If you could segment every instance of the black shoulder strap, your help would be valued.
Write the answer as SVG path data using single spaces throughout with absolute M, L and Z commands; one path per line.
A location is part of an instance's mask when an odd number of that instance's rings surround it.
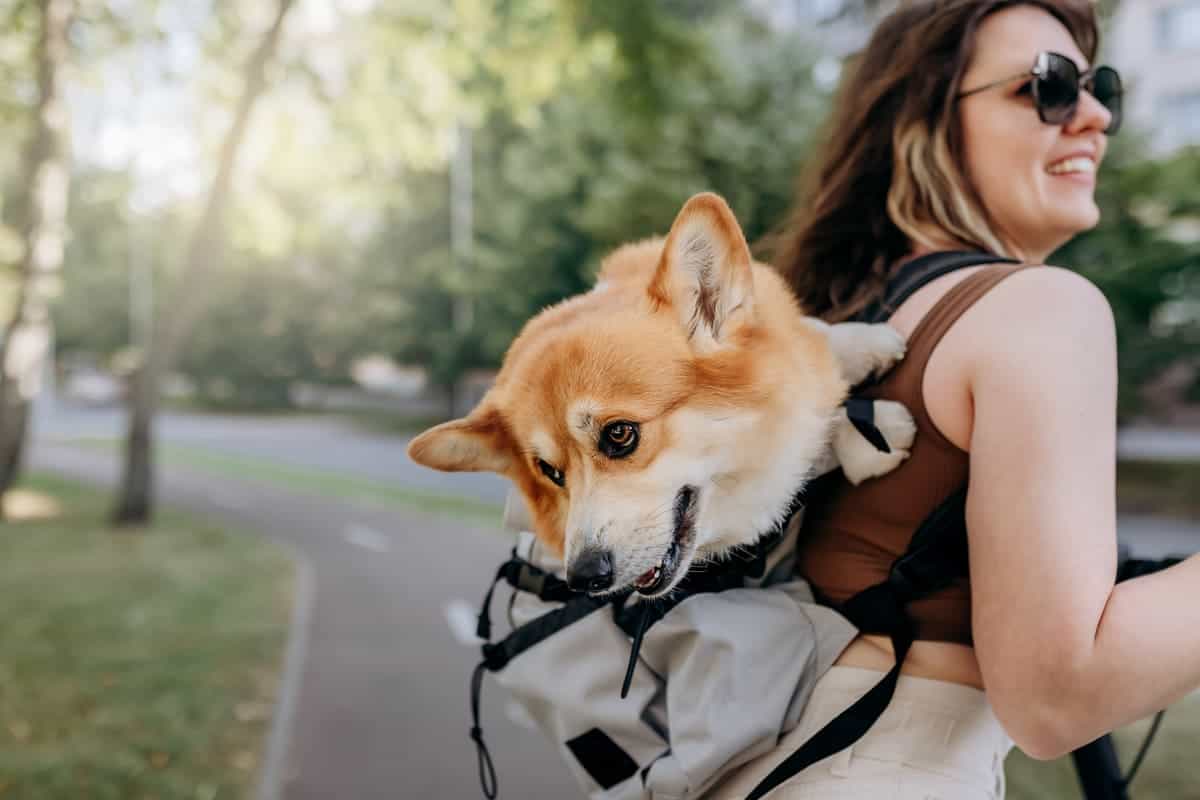
M 1015 260 L 980 251 L 940 251 L 919 256 L 903 264 L 894 276 L 890 278 L 883 297 L 860 312 L 854 317 L 858 321 L 876 323 L 885 321 L 906 300 L 918 290 L 939 277 L 962 268 L 997 263 L 1019 263 Z
M 939 590 L 966 573 L 966 538 L 963 520 L 965 493 L 965 488 L 954 495 L 922 522 L 905 553 L 893 563 L 887 579 L 856 594 L 839 609 L 858 628 L 889 634 L 897 663 L 877 684 L 805 742 L 782 762 L 755 787 L 745 800 L 757 800 L 807 767 L 850 746 L 864 735 L 885 710 L 894 693 L 906 655 L 914 640 L 914 633 L 906 612 L 907 604 Z
M 967 545 L 964 516 L 966 487 L 944 502 L 921 523 L 905 552 L 893 563 L 887 579 L 858 593 L 839 608 L 859 629 L 889 634 L 897 663 L 871 690 L 822 728 L 780 764 L 747 796 L 747 800 L 757 800 L 807 767 L 850 746 L 861 737 L 882 714 L 894 694 L 904 659 L 915 638 L 906 610 L 908 603 L 944 588 L 967 573 Z M 910 260 L 890 279 L 883 297 L 855 316 L 856 321 L 876 323 L 885 321 L 904 301 L 933 280 L 958 269 L 986 264 L 1018 262 L 986 252 L 947 251 L 931 253 Z

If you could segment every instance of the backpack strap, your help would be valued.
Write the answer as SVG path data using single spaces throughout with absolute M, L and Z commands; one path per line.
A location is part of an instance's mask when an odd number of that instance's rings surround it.
M 889 280 L 883 296 L 855 315 L 855 321 L 874 323 L 884 322 L 913 294 L 937 278 L 962 268 L 991 264 L 1007 263 L 1014 264 L 1019 262 L 1013 259 L 977 251 L 940 251 L 923 255 L 905 262 Z
M 504 579 L 515 589 L 533 594 L 543 601 L 549 602 L 566 603 L 575 596 L 565 581 L 541 569 L 518 556 L 515 546 L 510 558 L 501 564 L 484 597 L 477 620 L 476 636 L 486 641 L 491 640 L 491 602 L 496 584 Z
M 967 574 L 965 515 L 965 487 L 944 502 L 921 523 L 906 550 L 893 564 L 886 579 L 852 596 L 839 610 L 859 628 L 889 634 L 897 662 L 873 688 L 833 719 L 779 764 L 748 794 L 746 800 L 757 800 L 810 765 L 845 749 L 862 737 L 883 713 L 894 694 L 904 660 L 914 640 L 914 632 L 906 610 L 908 603 L 937 592 Z M 875 323 L 886 321 L 905 300 L 935 279 L 956 270 L 979 265 L 1018 262 L 983 252 L 940 252 L 923 255 L 906 262 L 890 280 L 883 297 L 855 316 L 856 321 Z
M 757 800 L 807 767 L 850 746 L 864 735 L 885 710 L 894 693 L 906 655 L 914 640 L 914 633 L 906 611 L 907 603 L 935 593 L 966 573 L 966 539 L 962 513 L 965 501 L 965 488 L 953 496 L 922 522 L 907 551 L 893 563 L 887 579 L 856 594 L 839 609 L 858 628 L 888 633 L 892 642 L 896 663 L 875 686 L 822 728 L 777 766 L 747 796 L 746 800 Z

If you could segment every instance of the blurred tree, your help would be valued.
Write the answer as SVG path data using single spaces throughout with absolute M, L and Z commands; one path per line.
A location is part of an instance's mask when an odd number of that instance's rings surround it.
M 1118 331 L 1120 367 L 1120 413 L 1125 419 L 1146 408 L 1140 389 L 1173 365 L 1194 356 L 1200 343 L 1200 148 L 1185 149 L 1166 159 L 1146 161 L 1138 156 L 1145 151 L 1138 137 L 1115 139 L 1098 185 L 1097 199 L 1102 211 L 1101 225 L 1076 239 L 1053 256 L 1055 261 L 1071 265 L 1096 282 L 1112 304 Z
M 71 244 L 64 253 L 62 293 L 56 303 L 54 321 L 57 351 L 97 357 L 101 363 L 127 347 L 130 340 L 128 270 L 130 241 L 127 208 L 132 185 L 131 176 L 125 172 L 77 166 L 71 180 L 70 217 Z M 161 230 L 168 233 L 165 223 Z
M 336 44 L 350 58 L 343 71 L 324 65 L 321 41 L 305 45 L 307 58 L 289 62 L 289 74 L 259 105 L 266 138 L 247 142 L 248 167 L 229 216 L 227 245 L 206 280 L 207 308 L 175 363 L 196 381 L 205 402 L 253 407 L 285 398 L 291 380 L 344 381 L 354 356 L 378 351 L 426 366 L 450 402 L 462 371 L 494 365 L 523 321 L 542 307 L 588 287 L 603 254 L 624 241 L 664 231 L 687 195 L 715 188 L 730 198 L 753 239 L 776 221 L 790 200 L 792 177 L 825 101 L 812 84 L 810 50 L 790 35 L 770 32 L 737 12 L 708 15 L 693 33 L 695 57 L 672 71 L 672 87 L 652 106 L 630 102 L 624 77 L 630 68 L 612 54 L 613 35 L 596 32 L 548 86 L 521 83 L 521 52 L 560 29 L 565 19 L 551 15 L 523 20 L 509 57 L 483 51 L 477 56 L 500 73 L 495 96 L 462 100 L 462 115 L 482 114 L 473 133 L 474 245 L 469 262 L 452 253 L 446 129 L 457 117 L 419 94 L 437 89 L 428 72 L 445 50 L 421 51 L 426 33 L 410 32 L 417 44 L 404 48 L 398 31 L 370 17 L 351 19 Z M 106 349 L 127 334 L 125 318 L 99 319 L 101 307 L 122 301 L 117 281 L 124 247 L 103 220 L 120 223 L 117 177 L 88 174 L 79 210 L 79 253 L 101 253 L 117 267 L 79 262 L 60 315 L 69 331 L 84 333 L 71 319 L 95 321 Z M 181 229 L 176 215 L 147 223 L 148 247 L 169 257 Z M 455 309 L 471 308 L 469 325 L 453 326 Z M 291 32 L 281 59 L 300 58 Z M 415 51 L 420 71 L 400 58 Z M 63 345 L 84 343 L 72 332 Z M 466 38 L 487 40 L 486 31 Z
M 202 214 L 191 236 L 178 280 L 169 306 L 171 313 L 156 316 L 155 334 L 143 362 L 136 371 L 130 388 L 128 432 L 125 451 L 125 467 L 114 519 L 118 525 L 145 524 L 150 520 L 153 508 L 152 422 L 159 403 L 161 377 L 174 360 L 201 312 L 202 287 L 220 253 L 222 242 L 222 225 L 239 150 L 244 139 L 254 105 L 266 87 L 268 66 L 277 48 L 285 19 L 295 0 L 279 0 L 273 20 L 246 64 L 242 89 L 231 124 L 222 145 L 214 177 L 207 194 Z
M 17 477 L 26 437 L 30 402 L 36 393 L 49 356 L 51 336 L 50 303 L 57 290 L 65 240 L 69 176 L 68 151 L 68 116 L 63 84 L 69 56 L 68 32 L 75 10 L 74 0 L 38 0 L 35 5 L 38 34 L 35 55 L 37 86 L 29 142 L 24 161 L 25 170 L 20 207 L 15 216 L 22 240 L 19 283 L 11 314 L 7 320 L 0 343 L 0 498 L 10 489 Z
M 34 117 L 32 109 L 37 95 L 35 50 L 40 28 L 38 10 L 32 0 L 15 0 L 0 12 L 0 138 L 8 142 L 27 142 Z M 20 282 L 20 262 L 24 248 L 18 215 L 26 204 L 24 186 L 27 167 L 23 160 L 25 147 L 0 148 L 0 312 L 6 320 L 10 308 L 15 302 L 17 287 Z
M 710 21 L 696 33 L 704 56 L 671 72 L 671 87 L 651 109 L 629 104 L 621 80 L 571 82 L 541 110 L 542 124 L 527 129 L 501 111 L 492 115 L 476 137 L 477 237 L 471 280 L 448 289 L 471 293 L 481 334 L 468 354 L 494 365 L 523 322 L 540 308 L 590 287 L 602 257 L 622 243 L 665 232 L 684 201 L 695 192 L 714 189 L 727 197 L 752 241 L 780 220 L 791 198 L 793 178 L 822 113 L 826 98 L 812 85 L 812 53 L 795 37 L 767 32 L 750 19 L 734 14 Z M 395 321 L 396 328 L 417 333 L 416 319 Z
M 552 0 L 457 0 L 454 6 L 392 0 L 314 25 L 300 13 L 278 51 L 279 78 L 257 105 L 225 219 L 224 244 L 204 277 L 205 304 L 173 363 L 195 381 L 202 402 L 245 407 L 291 402 L 288 385 L 296 381 L 347 382 L 354 358 L 376 352 L 426 366 L 449 400 L 463 370 L 495 366 L 513 335 L 538 309 L 589 286 L 602 256 L 622 242 L 664 231 L 688 194 L 707 188 L 725 193 L 753 241 L 779 221 L 792 197 L 794 173 L 825 110 L 826 96 L 811 80 L 816 55 L 801 37 L 765 27 L 735 5 L 688 18 L 689 3 L 671 2 L 669 12 L 697 22 L 690 28 L 692 55 L 672 67 L 663 93 L 652 103 L 631 100 L 628 77 L 633 70 L 618 35 Z M 1163 255 L 1187 246 L 1180 237 L 1160 231 L 1152 200 L 1186 195 L 1187 188 L 1164 178 L 1191 174 L 1177 164 L 1160 171 L 1134 165 L 1114 139 L 1112 166 L 1100 186 L 1106 215 L 1091 247 L 1059 260 L 1088 268 L 1114 300 L 1122 325 L 1123 379 L 1129 389 L 1157 371 L 1147 354 L 1161 351 L 1158 364 L 1172 364 L 1187 342 L 1183 271 Z M 129 177 L 91 168 L 78 174 L 72 204 L 74 246 L 67 251 L 67 293 L 58 311 L 63 347 L 94 346 L 107 358 L 124 349 L 129 335 L 124 284 Z M 469 258 L 452 251 L 450 158 L 453 129 L 468 122 L 471 129 L 474 221 Z M 179 276 L 186 253 L 174 243 L 185 240 L 196 210 L 185 196 L 152 213 L 140 226 L 164 284 Z M 243 54 L 248 47 L 221 47 L 222 38 L 245 39 L 235 18 L 226 19 L 208 41 L 217 76 L 209 81 L 211 96 L 224 105 L 240 79 L 221 53 Z M 1140 188 L 1119 188 L 1145 169 L 1158 176 Z M 1118 282 L 1105 264 L 1131 269 Z M 168 296 L 159 308 L 173 314 L 176 302 Z M 1130 207 L 1123 195 L 1135 190 L 1140 199 Z M 456 31 L 452 10 L 468 20 Z M 1177 226 L 1185 217 L 1173 212 L 1166 224 Z
M 703 62 L 707 52 L 691 23 L 707 18 L 720 3 L 645 3 L 640 0 L 457 0 L 441 6 L 394 3 L 379 10 L 367 55 L 355 67 L 356 98 L 333 114 L 352 112 L 360 123 L 404 112 L 409 126 L 415 118 L 435 133 L 441 148 L 425 161 L 413 159 L 393 167 L 399 190 L 410 196 L 383 201 L 387 227 L 366 261 L 382 274 L 367 278 L 366 284 L 404 299 L 387 307 L 398 316 L 376 316 L 377 329 L 393 328 L 391 354 L 426 365 L 433 381 L 446 394 L 448 410 L 456 406 L 456 385 L 465 370 L 495 363 L 497 347 L 488 345 L 513 327 L 509 324 L 496 327 L 488 309 L 497 302 L 482 290 L 493 286 L 482 276 L 478 238 L 490 215 L 504 210 L 487 205 L 482 193 L 504 148 L 486 127 L 501 119 L 505 145 L 548 128 L 547 109 L 556 99 L 596 83 L 620 87 L 602 100 L 613 113 L 652 119 L 674 74 Z M 396 77 L 413 71 L 408 59 L 418 51 L 424 77 L 408 92 L 396 93 Z M 532 293 L 518 306 L 526 312 L 537 300 L 562 297 L 561 287 L 548 293 L 523 281 L 519 286 Z M 395 104 L 379 104 L 371 89 L 383 74 Z M 430 103 L 422 95 L 437 92 L 440 102 Z M 460 138 L 475 144 L 456 151 Z M 451 221 L 456 215 L 463 222 L 457 230 Z M 376 127 L 391 134 L 397 125 Z M 501 288 L 509 296 L 515 287 Z

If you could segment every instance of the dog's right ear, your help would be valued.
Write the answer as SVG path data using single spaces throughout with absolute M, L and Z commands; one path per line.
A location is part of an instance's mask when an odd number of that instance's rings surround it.
M 744 236 L 732 212 L 722 198 L 713 193 L 701 193 L 690 198 L 678 215 L 667 237 L 655 275 L 649 286 L 650 298 L 658 305 L 668 305 L 674 308 L 694 347 L 702 352 L 716 349 L 729 342 L 737 330 L 755 318 L 751 258 Z
M 424 466 L 443 471 L 489 471 L 504 474 L 511 462 L 507 429 L 498 413 L 477 410 L 467 417 L 440 424 L 422 433 L 410 442 L 407 449 L 408 456 L 415 462 Z

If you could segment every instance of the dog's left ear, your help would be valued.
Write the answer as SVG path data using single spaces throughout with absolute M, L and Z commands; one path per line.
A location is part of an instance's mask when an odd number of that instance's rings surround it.
M 498 413 L 477 409 L 467 417 L 440 424 L 422 433 L 409 443 L 407 453 L 413 461 L 424 466 L 443 471 L 489 471 L 504 474 L 512 462 L 508 445 L 507 431 Z
M 729 342 L 737 330 L 754 319 L 753 283 L 750 252 L 740 227 L 725 201 L 717 194 L 703 193 L 690 198 L 676 218 L 667 237 L 661 258 L 648 290 L 652 299 L 658 305 L 669 305 L 675 310 L 694 347 L 702 352 L 715 349 Z

